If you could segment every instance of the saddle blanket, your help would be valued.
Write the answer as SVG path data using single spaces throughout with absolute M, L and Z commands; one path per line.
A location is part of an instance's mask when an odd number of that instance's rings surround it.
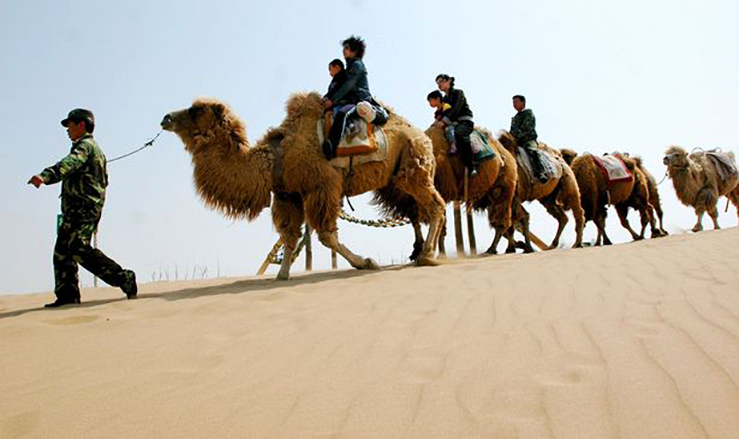
M 544 172 L 549 179 L 559 179 L 562 174 L 562 169 L 556 157 L 553 156 L 547 152 L 538 149 L 535 153 L 539 154 L 540 160 L 542 164 Z M 533 169 L 533 166 L 530 159 L 529 154 L 524 148 L 518 146 L 518 156 L 517 158 L 522 167 L 532 181 L 535 181 Z
M 610 188 L 618 182 L 623 182 L 632 181 L 633 176 L 621 159 L 616 156 L 608 154 L 609 155 L 599 156 L 593 155 L 596 164 L 603 174 Z
M 736 178 L 739 174 L 733 155 L 733 154 L 715 151 L 707 151 L 706 154 L 716 167 L 720 177 L 722 180 L 726 180 Z
M 331 165 L 338 168 L 348 168 L 350 164 L 357 165 L 368 162 L 383 161 L 387 156 L 387 138 L 384 130 L 380 127 L 369 124 L 363 119 L 360 118 L 352 121 L 354 125 L 354 129 L 346 129 L 344 134 L 336 150 L 336 157 L 329 161 Z M 317 129 L 319 150 L 331 127 L 331 118 L 325 116 L 319 119 Z
M 487 138 L 484 133 L 483 133 L 475 129 L 470 137 L 471 143 L 471 148 L 475 161 L 478 163 L 494 158 L 496 154 L 494 149 L 489 143 Z

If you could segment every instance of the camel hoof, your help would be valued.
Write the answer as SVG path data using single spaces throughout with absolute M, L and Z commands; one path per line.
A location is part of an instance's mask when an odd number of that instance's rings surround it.
M 637 236 L 633 238 L 633 241 L 640 241 L 645 239 L 644 236 Z
M 415 261 L 421 253 L 423 249 L 423 245 L 415 245 L 414 243 L 413 250 L 413 251 L 409 257 L 410 261 Z
M 370 258 L 366 258 L 365 260 L 364 258 L 365 266 L 361 268 L 363 269 L 370 270 L 380 270 L 380 266 L 374 260 Z
M 577 243 L 572 246 L 573 250 L 575 248 L 582 248 L 584 247 L 582 243 Z
M 438 261 L 430 257 L 422 257 L 416 260 L 416 265 L 420 267 L 423 266 L 439 266 L 440 264 Z
M 496 248 L 495 248 L 492 247 L 485 251 L 486 252 L 482 255 L 497 255 L 497 253 L 498 253 Z
M 278 273 L 275 279 L 279 281 L 286 281 L 290 279 L 290 273 L 284 274 L 280 272 L 281 273 Z

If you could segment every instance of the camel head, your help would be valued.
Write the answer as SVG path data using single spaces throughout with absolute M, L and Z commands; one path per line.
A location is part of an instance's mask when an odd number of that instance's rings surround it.
M 185 149 L 191 153 L 201 152 L 207 148 L 228 147 L 236 149 L 246 148 L 248 144 L 245 127 L 242 121 L 236 116 L 232 112 L 226 104 L 215 99 L 205 98 L 200 98 L 195 100 L 190 108 L 171 112 L 165 115 L 161 123 L 162 129 L 176 133 L 181 139 L 185 145 Z
M 504 130 L 500 130 L 499 133 L 498 139 L 505 149 L 514 154 L 515 157 L 517 144 L 514 138 L 508 131 Z
M 678 146 L 671 146 L 666 150 L 665 155 L 663 159 L 663 163 L 669 168 L 680 169 L 685 169 L 689 167 L 689 162 L 688 153 L 682 148 Z
M 560 149 L 560 151 L 561 157 L 563 157 L 566 163 L 570 166 L 571 166 L 575 158 L 577 158 L 578 154 L 577 152 L 571 149 L 565 148 Z

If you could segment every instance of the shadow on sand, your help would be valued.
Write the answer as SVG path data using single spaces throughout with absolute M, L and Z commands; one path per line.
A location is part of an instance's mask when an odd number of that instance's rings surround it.
M 172 301 L 227 294 L 241 294 L 268 291 L 275 289 L 295 286 L 316 284 L 327 281 L 356 278 L 388 271 L 397 271 L 414 266 L 408 265 L 383 266 L 381 270 L 351 270 L 316 272 L 299 275 L 288 281 L 279 281 L 272 278 L 263 278 L 240 280 L 231 283 L 161 292 L 157 293 L 143 293 L 139 295 L 137 300 L 152 299 L 161 299 Z M 47 309 L 40 307 L 3 312 L 0 312 L 0 319 L 19 316 L 30 312 L 39 311 L 53 312 L 57 309 Z M 86 308 L 104 305 L 115 302 L 126 301 L 124 297 L 113 299 L 105 299 L 85 301 L 75 308 Z M 59 309 L 70 309 L 73 307 L 64 307 Z

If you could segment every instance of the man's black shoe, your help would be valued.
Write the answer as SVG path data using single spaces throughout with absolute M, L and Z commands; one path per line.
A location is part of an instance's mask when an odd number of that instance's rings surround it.
M 73 299 L 58 299 L 54 302 L 50 303 L 44 305 L 45 308 L 56 308 L 61 307 L 67 305 L 76 305 L 81 303 L 80 299 L 79 298 L 75 298 Z
M 121 288 L 126 295 L 129 300 L 137 298 L 137 290 L 136 277 L 134 272 L 130 270 L 126 270 L 126 280 Z

